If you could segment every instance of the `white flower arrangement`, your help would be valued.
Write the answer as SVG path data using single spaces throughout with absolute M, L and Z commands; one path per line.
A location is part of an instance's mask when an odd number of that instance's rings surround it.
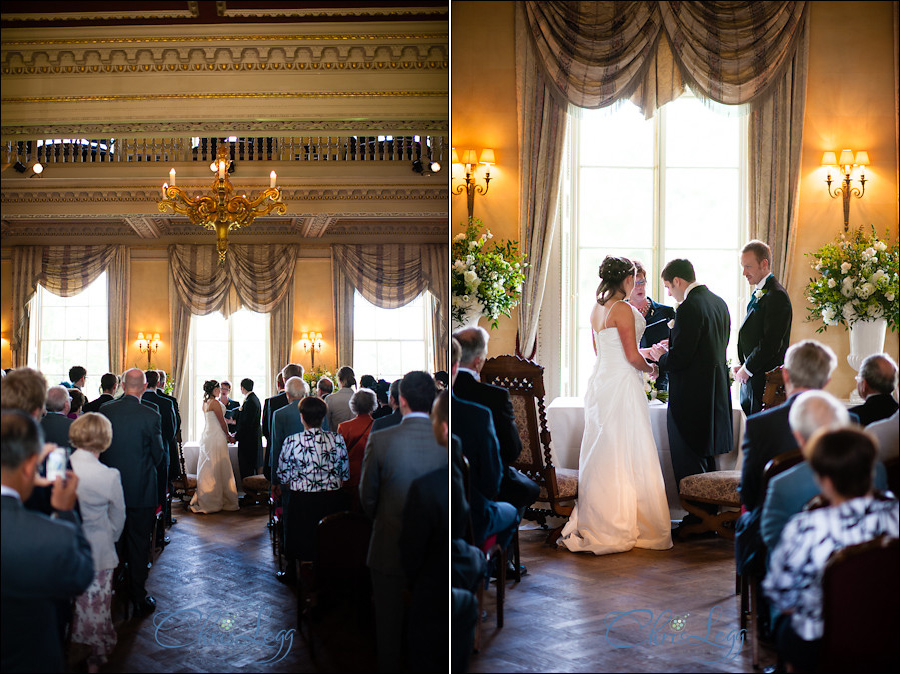
M 842 324 L 849 326 L 858 321 L 885 318 L 893 331 L 898 329 L 900 306 L 898 302 L 898 246 L 896 241 L 890 245 L 877 237 L 873 225 L 870 234 L 864 233 L 862 226 L 848 235 L 841 234 L 839 238 L 807 256 L 814 258 L 816 263 L 810 265 L 820 276 L 809 280 L 807 288 L 808 321 L 822 320 L 823 324 L 816 332 L 825 331 L 827 327 Z

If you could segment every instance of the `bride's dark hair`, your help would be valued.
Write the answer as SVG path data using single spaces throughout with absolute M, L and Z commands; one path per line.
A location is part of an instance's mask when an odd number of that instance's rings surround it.
M 607 256 L 600 265 L 599 274 L 601 282 L 596 291 L 597 301 L 602 307 L 615 294 L 622 289 L 622 285 L 626 278 L 634 275 L 636 269 L 634 263 L 627 258 Z
M 219 383 L 215 380 L 208 380 L 203 383 L 204 399 L 204 403 L 211 398 L 215 389 L 215 388 L 219 387 Z

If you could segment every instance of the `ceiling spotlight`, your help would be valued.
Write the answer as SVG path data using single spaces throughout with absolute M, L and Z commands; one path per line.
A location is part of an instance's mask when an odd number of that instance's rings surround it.
M 431 162 L 430 166 L 432 173 L 436 173 L 440 171 L 441 169 L 441 165 L 437 162 Z
M 27 169 L 27 168 L 22 162 L 17 160 L 13 167 L 17 172 L 21 173 L 25 173 Z
M 440 171 L 441 165 L 437 162 L 433 162 L 423 163 L 422 159 L 417 159 L 412 162 L 412 170 L 417 173 L 423 176 L 429 176 Z
M 32 167 L 33 175 L 28 177 L 33 177 L 38 176 L 39 178 L 44 169 L 43 165 L 39 162 L 35 162 L 35 163 Z
M 420 159 L 415 159 L 412 164 L 412 170 L 417 173 L 424 174 L 424 167 Z M 24 171 L 24 166 L 23 169 Z

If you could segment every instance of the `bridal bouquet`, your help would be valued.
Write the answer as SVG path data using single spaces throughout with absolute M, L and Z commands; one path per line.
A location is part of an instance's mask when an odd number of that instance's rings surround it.
M 656 387 L 656 382 L 652 380 L 649 373 L 642 372 L 644 392 L 649 402 L 655 399 L 661 402 L 666 403 L 668 399 L 668 392 L 665 390 L 658 390 Z
M 452 241 L 451 254 L 453 259 L 451 275 L 452 317 L 456 323 L 463 323 L 471 306 L 479 302 L 483 307 L 481 313 L 492 321 L 492 328 L 497 328 L 499 315 L 510 316 L 510 312 L 519 302 L 524 281 L 524 258 L 518 253 L 518 243 L 512 240 L 502 243 L 492 242 L 493 236 L 490 230 L 481 233 L 483 222 L 477 218 L 469 221 L 465 233 L 458 234 Z
M 900 305 L 898 299 L 898 245 L 896 241 L 889 245 L 877 237 L 873 224 L 869 235 L 861 227 L 848 234 L 841 234 L 839 238 L 807 256 L 811 258 L 811 267 L 819 273 L 819 277 L 810 279 L 807 285 L 808 321 L 822 320 L 824 324 L 816 332 L 826 331 L 827 327 L 842 324 L 848 326 L 860 321 L 884 318 L 893 331 L 897 330 Z

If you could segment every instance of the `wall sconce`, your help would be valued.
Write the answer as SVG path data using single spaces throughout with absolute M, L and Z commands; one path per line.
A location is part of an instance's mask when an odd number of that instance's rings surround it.
M 150 369 L 151 359 L 151 354 L 156 353 L 161 345 L 160 337 L 159 333 L 154 333 L 152 337 L 147 336 L 146 338 L 143 332 L 138 332 L 138 348 L 141 353 L 147 353 L 148 359 L 148 369 Z
M 486 195 L 489 189 L 491 166 L 496 163 L 493 149 L 487 148 L 482 150 L 480 159 L 478 160 L 476 150 L 465 150 L 461 162 L 456 151 L 452 151 L 452 162 L 465 164 L 465 185 L 460 185 L 451 192 L 455 195 L 460 195 L 465 188 L 467 196 L 468 219 L 472 221 L 474 210 L 474 201 L 475 193 Z M 484 174 L 484 188 L 475 182 L 475 172 L 479 163 L 485 165 Z
M 867 151 L 857 151 L 855 158 L 851 149 L 843 149 L 838 160 L 834 152 L 825 152 L 822 159 L 821 165 L 829 168 L 837 165 L 843 177 L 842 186 L 832 191 L 831 187 L 832 179 L 830 169 L 826 179 L 829 194 L 832 198 L 843 197 L 844 232 L 849 230 L 849 208 L 851 195 L 861 199 L 865 191 L 865 168 L 869 161 Z M 859 180 L 861 188 L 851 188 L 851 174 L 854 166 L 859 166 Z
M 320 353 L 323 346 L 323 340 L 321 332 L 303 332 L 299 344 L 304 351 L 311 353 L 311 369 L 315 368 L 314 362 L 315 354 L 318 350 Z

